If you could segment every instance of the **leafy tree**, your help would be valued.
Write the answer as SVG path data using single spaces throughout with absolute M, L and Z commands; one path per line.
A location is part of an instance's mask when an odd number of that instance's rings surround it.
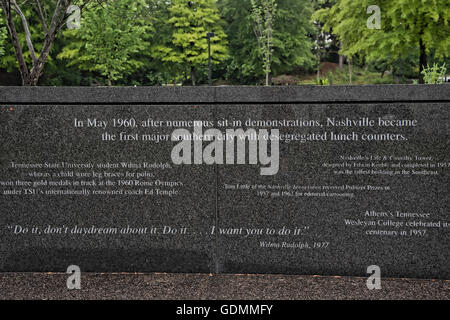
M 148 34 L 153 30 L 147 18 L 148 11 L 146 2 L 142 0 L 119 0 L 107 2 L 102 6 L 91 7 L 82 17 L 81 29 L 67 30 L 65 35 L 73 39 L 58 56 L 59 59 L 69 59 L 68 66 L 76 66 L 82 70 L 98 72 L 107 79 L 108 85 L 111 86 L 113 81 L 118 80 L 142 67 L 144 63 L 139 57 L 140 53 L 148 51 L 149 43 Z
M 169 17 L 167 23 L 170 28 L 170 36 L 163 38 L 163 42 L 158 44 L 153 47 L 154 52 L 153 56 L 167 65 L 171 65 L 174 72 L 183 70 L 190 73 L 192 85 L 196 85 L 197 70 L 208 64 L 208 46 L 206 35 L 209 32 L 214 32 L 215 36 L 211 38 L 211 45 L 212 63 L 216 64 L 228 57 L 227 44 L 227 38 L 220 23 L 220 16 L 214 0 L 198 0 L 194 1 L 178 0 L 172 0 L 168 9 L 169 13 Z
M 271 66 L 273 50 L 273 36 L 274 20 L 276 13 L 276 9 L 277 5 L 275 0 L 251 0 L 252 8 L 252 18 L 255 23 L 254 31 L 256 36 L 261 55 L 263 59 L 263 66 L 266 77 L 266 86 L 269 86 L 269 75 L 271 71 Z
M 0 25 L 0 56 L 3 56 L 5 53 L 5 43 L 7 36 L 6 27 L 4 27 Z M 2 13 L 0 8 L 0 10 L 0 16 Z
M 312 5 L 310 0 L 276 0 L 277 8 L 274 21 L 275 27 L 273 33 L 273 50 L 271 64 L 271 74 L 276 75 L 291 72 L 296 69 L 308 70 L 314 66 L 315 58 L 312 52 L 314 27 L 311 21 Z M 255 24 L 251 14 L 252 8 L 250 0 L 219 0 L 219 7 L 226 24 L 226 30 L 230 43 L 230 60 L 227 64 L 225 72 L 228 78 L 240 83 L 254 83 L 264 76 L 265 72 L 261 65 L 261 56 L 254 30 Z
M 317 59 L 317 77 L 316 81 L 319 81 L 321 76 L 320 73 L 321 63 L 322 61 L 339 62 L 339 68 L 342 69 L 343 68 L 344 58 L 342 55 L 337 56 L 339 49 L 339 44 L 336 38 L 336 36 L 330 33 L 323 30 L 323 25 L 320 21 L 314 20 L 313 22 L 315 29 L 315 39 L 314 43 L 313 52 Z M 325 8 L 330 8 L 335 2 L 335 0 L 313 0 L 313 7 L 315 11 Z
M 58 34 L 70 15 L 67 11 L 68 7 L 73 4 L 78 5 L 82 10 L 91 0 L 74 0 L 44 1 L 40 0 L 26 1 L 19 3 L 15 0 L 0 0 L 0 7 L 3 11 L 4 16 L 16 57 L 23 84 L 28 86 L 37 85 L 39 79 L 48 60 L 52 46 Z M 24 52 L 23 47 L 28 49 Z M 24 41 L 27 46 L 23 45 Z M 39 29 L 39 33 L 35 32 Z
M 11 40 L 7 27 L 5 27 L 6 33 L 6 38 L 3 44 L 4 52 L 0 60 L 0 67 L 3 72 L 11 73 L 10 75 L 2 78 L 12 80 L 18 76 L 18 83 L 23 82 L 20 78 L 19 65 L 15 49 Z M 32 42 L 36 52 L 40 52 L 42 49 L 42 28 L 40 20 L 32 6 L 27 7 L 25 6 L 21 9 L 27 20 Z M 55 64 L 55 60 L 52 59 L 52 52 L 58 51 L 58 43 L 65 38 L 60 35 L 55 40 L 52 46 L 50 54 L 47 59 L 38 81 L 41 84 L 46 81 L 42 79 L 54 77 L 65 72 L 62 65 L 59 69 Z M 23 26 L 22 22 L 18 16 L 14 16 L 15 22 L 18 29 L 18 37 L 21 48 L 27 48 L 27 45 L 25 32 L 21 32 Z M 28 66 L 32 66 L 32 58 L 29 50 L 23 50 L 23 58 Z M 3 11 L 0 8 L 0 30 L 2 25 L 6 26 L 6 22 Z M 61 83 L 56 82 L 51 84 L 57 85 Z
M 99 84 L 104 83 L 104 78 L 96 72 L 93 72 L 82 70 L 76 66 L 68 66 L 67 60 L 63 59 L 58 59 L 57 55 L 63 51 L 65 47 L 72 44 L 73 40 L 71 37 L 67 36 L 62 32 L 53 44 L 51 54 L 45 67 L 42 75 L 39 80 L 39 85 L 48 86 L 78 86 L 91 85 L 94 83 Z
M 151 9 L 154 14 L 154 29 L 157 30 L 152 37 L 153 40 L 150 49 L 150 53 L 152 58 L 149 62 L 149 74 L 147 76 L 152 84 L 161 84 L 174 83 L 174 84 L 183 80 L 185 71 L 182 66 L 168 61 L 161 60 L 166 57 L 165 50 L 171 44 L 173 31 L 173 24 L 169 23 L 171 16 L 170 10 L 171 5 L 171 1 L 155 1 Z
M 324 29 L 337 35 L 342 44 L 341 52 L 350 58 L 359 54 L 373 60 L 387 58 L 392 62 L 401 57 L 406 57 L 412 53 L 419 57 L 418 65 L 420 73 L 427 64 L 428 55 L 432 54 L 441 58 L 448 57 L 450 49 L 449 25 L 450 9 L 450 2 L 446 0 L 379 0 L 375 2 L 381 8 L 381 29 L 368 29 L 366 22 L 369 17 L 366 11 L 369 6 L 375 4 L 370 0 L 362 0 L 358 1 L 348 0 L 336 0 L 336 4 L 330 8 L 318 10 L 314 17 L 324 23 Z M 421 83 L 424 75 L 420 75 Z

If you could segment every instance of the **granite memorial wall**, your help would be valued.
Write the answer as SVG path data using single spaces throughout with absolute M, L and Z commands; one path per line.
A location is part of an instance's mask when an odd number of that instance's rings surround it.
M 260 273 L 343 275 L 364 276 L 369 265 L 378 265 L 384 277 L 450 278 L 449 170 L 450 162 L 450 91 L 446 85 L 426 86 L 387 86 L 275 87 L 59 88 L 0 87 L 0 271 L 65 271 L 69 265 L 79 265 L 82 271 Z

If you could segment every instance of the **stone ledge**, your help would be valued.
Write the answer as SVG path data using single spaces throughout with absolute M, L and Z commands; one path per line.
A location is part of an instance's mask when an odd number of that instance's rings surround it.
M 450 86 L 442 85 L 366 85 L 362 86 L 300 86 L 268 87 L 234 86 L 212 87 L 0 87 L 0 103 L 29 104 L 119 104 L 185 104 L 196 103 L 201 104 L 240 103 L 316 103 L 341 102 L 345 103 L 360 102 L 409 102 L 432 101 L 450 101 Z

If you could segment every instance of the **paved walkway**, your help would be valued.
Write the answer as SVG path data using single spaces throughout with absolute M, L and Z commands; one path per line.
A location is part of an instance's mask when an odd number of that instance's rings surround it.
M 258 299 L 296 299 L 300 300 L 323 299 L 450 299 L 450 280 L 383 279 L 382 280 L 382 289 L 370 291 L 366 286 L 366 278 L 309 276 L 273 275 L 242 275 L 172 274 L 82 274 L 81 290 L 69 290 L 65 287 L 68 275 L 59 273 L 0 273 L 0 299 L 171 299 L 226 299 Z

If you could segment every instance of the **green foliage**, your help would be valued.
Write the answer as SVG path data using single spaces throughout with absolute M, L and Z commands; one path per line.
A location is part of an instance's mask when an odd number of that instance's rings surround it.
M 251 17 L 251 5 L 249 0 L 219 0 L 219 7 L 226 24 L 226 32 L 228 36 L 231 59 L 226 65 L 226 79 L 234 81 L 238 83 L 249 83 L 255 81 L 265 73 L 260 66 L 260 55 L 258 46 L 253 29 L 253 21 Z
M 314 57 L 311 51 L 313 46 L 312 36 L 315 32 L 314 27 L 311 22 L 311 17 L 313 13 L 313 8 L 310 0 L 277 0 L 277 13 L 275 21 L 276 27 L 274 39 L 273 72 L 276 74 L 291 72 L 295 69 L 310 70 L 314 65 Z
M 150 84 L 155 85 L 180 82 L 182 78 L 182 72 L 179 67 L 173 64 L 164 62 L 161 60 L 161 56 L 158 49 L 159 46 L 165 46 L 171 42 L 172 34 L 172 25 L 168 23 L 170 17 L 170 13 L 169 9 L 171 5 L 169 1 L 155 1 L 150 9 L 153 13 L 153 22 L 154 30 L 158 30 L 152 35 L 152 43 L 150 49 L 150 54 L 152 59 L 148 61 L 148 73 L 147 77 Z
M 395 83 L 395 78 L 391 75 L 387 75 L 381 76 L 380 72 L 373 72 L 357 66 L 353 66 L 352 79 L 352 83 L 356 85 L 367 84 L 391 84 Z M 333 85 L 348 85 L 349 81 L 349 74 L 347 68 L 341 69 L 336 69 L 328 73 L 327 79 L 323 78 L 321 80 L 327 80 L 326 84 Z M 302 85 L 308 84 L 317 85 L 320 83 L 318 83 L 316 75 L 311 75 L 306 77 L 297 84 Z
M 6 27 L 3 26 L 3 24 L 0 24 L 0 57 L 4 55 L 5 53 L 5 45 L 7 37 L 7 32 Z M 0 15 L 2 15 L 3 14 L 1 8 L 0 11 Z M 1 19 L 0 22 L 1 23 L 2 23 Z
M 314 45 L 312 50 L 316 58 L 317 66 L 316 64 L 317 70 L 316 70 L 319 74 L 321 62 L 326 61 L 333 61 L 333 57 L 338 59 L 339 44 L 336 38 L 336 36 L 330 33 L 323 30 L 323 24 L 316 20 L 312 21 L 315 29 L 314 33 L 315 37 Z M 335 0 L 312 0 L 314 11 L 330 7 L 335 4 Z
M 273 36 L 273 50 L 271 66 L 271 71 L 274 76 L 289 73 L 296 69 L 309 70 L 314 66 L 315 58 L 311 51 L 313 44 L 311 36 L 314 32 L 314 27 L 311 22 L 312 9 L 311 0 L 276 0 L 277 9 L 274 21 L 275 25 Z M 234 82 L 244 84 L 255 84 L 264 76 L 264 70 L 261 66 L 261 58 L 257 40 L 254 31 L 254 22 L 251 15 L 251 0 L 218 0 L 220 10 L 226 24 L 225 28 L 230 42 L 230 60 L 225 71 L 226 78 Z
M 328 79 L 322 78 L 318 78 L 316 84 L 319 85 L 324 86 L 328 85 Z
M 211 48 L 212 64 L 217 64 L 228 57 L 227 41 L 227 37 L 220 23 L 220 16 L 214 0 L 199 0 L 193 1 L 177 0 L 173 0 L 168 8 L 166 24 L 163 30 L 164 36 L 160 38 L 161 41 L 152 47 L 153 52 L 152 56 L 170 67 L 173 73 L 179 72 L 183 72 L 187 74 L 191 73 L 191 80 L 195 86 L 195 81 L 196 71 L 208 63 L 208 42 L 206 36 L 207 32 L 214 32 L 215 36 L 211 38 Z
M 145 0 L 121 0 L 119 1 L 109 1 L 100 6 L 91 7 L 82 14 L 81 29 L 67 30 L 63 34 L 71 40 L 58 56 L 59 59 L 69 59 L 68 66 L 75 66 L 82 70 L 98 72 L 108 80 L 110 86 L 114 80 L 118 80 L 144 66 L 142 54 L 148 52 L 149 44 L 148 36 L 152 29 L 147 17 L 148 11 Z
M 431 68 L 428 64 L 427 67 L 421 72 L 424 76 L 424 80 L 426 84 L 442 84 L 444 80 L 444 78 L 446 74 L 447 68 L 445 64 L 445 63 L 441 66 L 440 66 L 436 63 L 435 62 Z
M 333 85 L 333 72 L 329 72 L 328 74 L 328 78 L 327 80 L 330 85 Z
M 375 1 L 369 0 L 336 0 L 336 4 L 330 8 L 319 9 L 312 17 L 324 23 L 324 30 L 336 34 L 342 44 L 341 53 L 351 58 L 357 55 L 365 56 L 369 60 L 386 59 L 392 62 L 401 57 L 405 58 L 412 53 L 418 55 L 421 41 L 426 53 L 432 53 L 441 58 L 448 56 L 450 49 L 449 25 L 450 9 L 450 2 L 446 0 L 379 0 Z M 367 20 L 369 16 L 366 12 L 367 7 L 376 4 L 381 8 L 381 30 L 367 28 Z
M 266 75 L 266 85 L 269 85 L 269 75 L 271 71 L 271 66 L 273 50 L 273 39 L 274 17 L 275 19 L 277 5 L 275 0 L 251 0 L 252 9 L 251 14 L 253 20 L 255 24 L 254 29 L 258 44 L 259 49 L 263 62 L 263 69 Z
M 384 58 L 368 61 L 366 64 L 371 71 L 378 72 L 383 75 L 385 71 L 390 71 L 393 75 L 402 79 L 406 79 L 417 78 L 419 67 L 417 62 L 419 57 L 418 54 L 411 54 L 405 57 L 393 58 Z
M 267 0 L 135 0 L 94 1 L 82 13 L 82 28 L 78 30 L 66 30 L 55 39 L 39 85 L 81 85 L 104 84 L 107 78 L 116 85 L 163 85 L 206 81 L 208 55 L 206 32 L 215 32 L 212 43 L 213 78 L 224 84 L 261 84 L 267 69 L 274 76 L 287 75 L 315 85 L 316 76 L 300 76 L 316 67 L 320 61 L 337 62 L 337 50 L 342 43 L 342 51 L 353 64 L 353 84 L 409 82 L 419 74 L 419 57 L 423 67 L 430 65 L 422 74 L 427 82 L 438 82 L 442 68 L 436 69 L 435 63 L 449 65 L 450 39 L 449 17 L 450 5 L 448 0 Z M 0 69 L 17 70 L 18 66 L 16 54 L 7 33 L 4 15 L 0 10 Z M 43 27 L 37 13 L 34 0 L 19 3 L 28 21 L 35 50 L 39 54 L 43 45 Z M 367 28 L 366 22 L 370 15 L 365 12 L 369 5 L 378 5 L 381 9 L 381 30 Z M 21 20 L 15 13 L 14 18 L 27 65 L 32 64 Z M 348 83 L 349 73 L 344 69 L 320 76 L 327 78 L 330 85 Z M 276 11 L 269 26 L 263 4 L 276 6 Z M 45 11 L 50 13 L 54 10 L 56 1 L 45 1 Z M 273 38 L 267 47 L 268 33 Z M 72 0 L 77 5 L 83 0 Z M 259 37 L 254 37 L 259 28 Z

